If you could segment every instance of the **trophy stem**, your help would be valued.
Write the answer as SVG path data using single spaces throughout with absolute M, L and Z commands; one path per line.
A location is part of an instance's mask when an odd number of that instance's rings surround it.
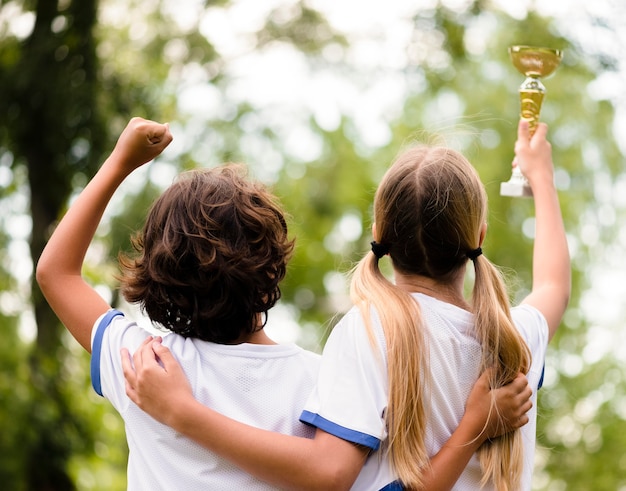
M 519 91 L 521 107 L 520 118 L 529 121 L 529 131 L 531 137 L 535 133 L 539 119 L 542 103 L 546 92 L 545 88 L 539 79 L 530 75 L 520 87 Z M 517 197 L 533 197 L 532 190 L 527 180 L 523 175 L 520 169 L 517 166 L 513 168 L 512 176 L 508 182 L 501 183 L 500 193 L 502 196 Z
M 527 46 L 510 46 L 509 51 L 512 63 L 518 71 L 526 76 L 526 79 L 519 88 L 521 106 L 520 117 L 528 121 L 530 136 L 534 134 L 538 124 L 541 107 L 546 91 L 539 77 L 546 77 L 553 73 L 559 65 L 562 57 L 562 51 L 548 48 Z M 519 168 L 515 166 L 509 181 L 501 184 L 500 192 L 502 196 L 523 197 L 532 197 L 532 189 Z
M 520 112 L 520 117 L 529 121 L 529 129 L 531 138 L 534 133 L 538 124 L 542 105 L 544 97 L 545 97 L 546 89 L 538 78 L 530 76 L 524 82 L 519 89 L 521 113 Z

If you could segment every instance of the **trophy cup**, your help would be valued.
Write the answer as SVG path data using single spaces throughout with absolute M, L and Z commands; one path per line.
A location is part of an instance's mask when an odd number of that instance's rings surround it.
M 527 77 L 519 89 L 521 108 L 520 117 L 529 121 L 530 136 L 534 135 L 539 119 L 541 107 L 546 90 L 539 78 L 546 77 L 553 73 L 559 65 L 562 58 L 562 50 L 541 47 L 523 46 L 513 46 L 508 49 L 511 60 L 516 69 Z M 526 179 L 516 165 L 509 181 L 501 183 L 500 195 L 504 196 L 519 197 L 532 197 L 532 191 Z

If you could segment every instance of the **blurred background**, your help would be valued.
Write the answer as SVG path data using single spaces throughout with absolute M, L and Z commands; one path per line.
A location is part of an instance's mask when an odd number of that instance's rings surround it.
M 160 159 L 132 175 L 113 200 L 89 254 L 85 273 L 107 300 L 122 307 L 113 279 L 118 251 L 129 249 L 129 235 L 140 226 L 151 200 L 183 169 L 235 161 L 248 163 L 252 175 L 271 185 L 291 215 L 290 228 L 298 243 L 279 305 L 270 313 L 269 330 L 276 339 L 320 351 L 335 320 L 348 306 L 346 273 L 369 247 L 373 191 L 383 172 L 400 149 L 413 141 L 437 138 L 465 153 L 478 169 L 490 198 L 489 230 L 484 249 L 489 259 L 505 268 L 515 303 L 529 291 L 534 214 L 532 199 L 499 197 L 500 183 L 509 179 L 520 103 L 517 90 L 524 77 L 513 68 L 506 49 L 515 43 L 564 49 L 562 65 L 548 80 L 541 118 L 550 128 L 556 173 L 573 263 L 573 297 L 559 333 L 549 347 L 544 387 L 541 391 L 534 490 L 626 490 L 626 226 L 626 105 L 626 4 L 620 0 L 583 1 L 369 0 L 0 0 L 0 377 L 0 488 L 8 490 L 124 490 L 127 450 L 121 418 L 89 387 L 89 358 L 58 322 L 32 281 L 33 267 L 54 225 L 109 152 L 131 115 L 170 123 L 175 140 Z

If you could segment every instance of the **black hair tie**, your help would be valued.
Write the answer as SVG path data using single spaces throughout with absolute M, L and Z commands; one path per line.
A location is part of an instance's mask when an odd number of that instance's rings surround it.
M 466 255 L 469 259 L 473 261 L 477 259 L 483 252 L 481 247 L 479 247 L 466 253 Z
M 379 243 L 375 241 L 371 241 L 371 249 L 375 256 L 379 259 L 388 254 L 389 252 L 389 246 Z

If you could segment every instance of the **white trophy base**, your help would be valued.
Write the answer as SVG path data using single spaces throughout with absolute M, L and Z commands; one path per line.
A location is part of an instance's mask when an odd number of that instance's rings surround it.
M 532 197 L 533 195 L 532 190 L 525 178 L 518 179 L 514 176 L 507 182 L 501 183 L 500 192 L 500 196 L 519 197 Z

